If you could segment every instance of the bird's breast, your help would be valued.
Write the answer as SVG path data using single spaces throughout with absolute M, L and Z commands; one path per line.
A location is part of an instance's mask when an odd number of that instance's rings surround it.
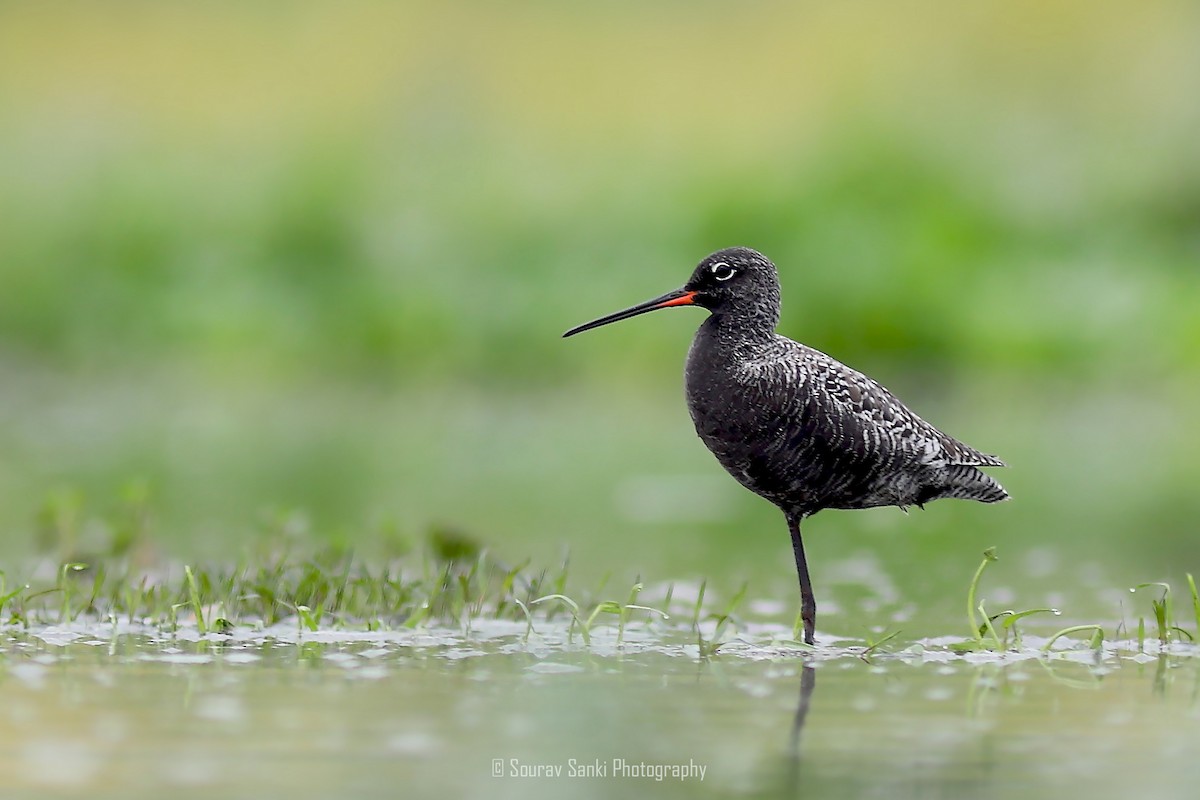
M 728 472 L 747 488 L 773 500 L 791 493 L 796 472 L 791 461 L 803 458 L 807 427 L 803 414 L 804 404 L 795 402 L 795 398 L 805 390 L 805 376 L 802 369 L 784 369 L 787 365 L 766 355 L 726 349 L 706 343 L 699 337 L 689 354 L 686 376 L 686 388 L 689 410 L 698 436 Z

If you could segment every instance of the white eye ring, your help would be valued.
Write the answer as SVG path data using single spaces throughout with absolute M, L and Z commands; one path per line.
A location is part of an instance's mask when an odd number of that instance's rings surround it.
M 731 279 L 736 274 L 736 270 L 724 262 L 719 262 L 711 266 L 711 272 L 715 279 L 719 281 L 726 281 Z

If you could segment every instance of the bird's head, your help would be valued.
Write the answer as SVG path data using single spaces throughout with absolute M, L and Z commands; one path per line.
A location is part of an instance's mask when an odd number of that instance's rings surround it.
M 780 300 L 778 275 L 775 265 L 761 253 L 745 247 L 734 247 L 715 252 L 701 261 L 684 287 L 684 291 L 694 293 L 694 303 L 717 313 L 739 316 L 774 309 L 776 317 Z
M 700 306 L 750 332 L 772 333 L 779 320 L 780 296 L 778 276 L 775 265 L 761 253 L 745 247 L 732 247 L 715 252 L 701 261 L 683 287 L 654 299 L 586 323 L 566 332 L 563 337 L 659 309 L 680 306 Z

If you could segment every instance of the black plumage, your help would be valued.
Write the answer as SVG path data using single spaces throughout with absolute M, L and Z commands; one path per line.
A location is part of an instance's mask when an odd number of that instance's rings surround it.
M 815 606 L 799 529 L 804 518 L 826 508 L 853 509 L 892 505 L 907 508 L 945 497 L 989 503 L 1007 499 L 1007 492 L 979 467 L 1004 466 L 1003 462 L 954 439 L 917 416 L 880 384 L 821 352 L 774 333 L 780 317 L 780 292 L 777 270 L 770 260 L 754 250 L 739 247 L 719 251 L 702 260 L 682 289 L 567 331 L 564 336 L 661 308 L 695 304 L 712 312 L 697 331 L 688 355 L 685 375 L 688 407 L 698 435 L 722 465 L 742 485 L 780 507 L 788 521 L 800 583 L 805 642 L 814 643 Z

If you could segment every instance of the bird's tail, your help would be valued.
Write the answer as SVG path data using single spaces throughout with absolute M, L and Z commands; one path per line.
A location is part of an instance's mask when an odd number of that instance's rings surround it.
M 994 503 L 1009 499 L 1009 494 L 995 479 L 974 466 L 954 465 L 948 469 L 948 492 L 943 496 L 987 503 Z

